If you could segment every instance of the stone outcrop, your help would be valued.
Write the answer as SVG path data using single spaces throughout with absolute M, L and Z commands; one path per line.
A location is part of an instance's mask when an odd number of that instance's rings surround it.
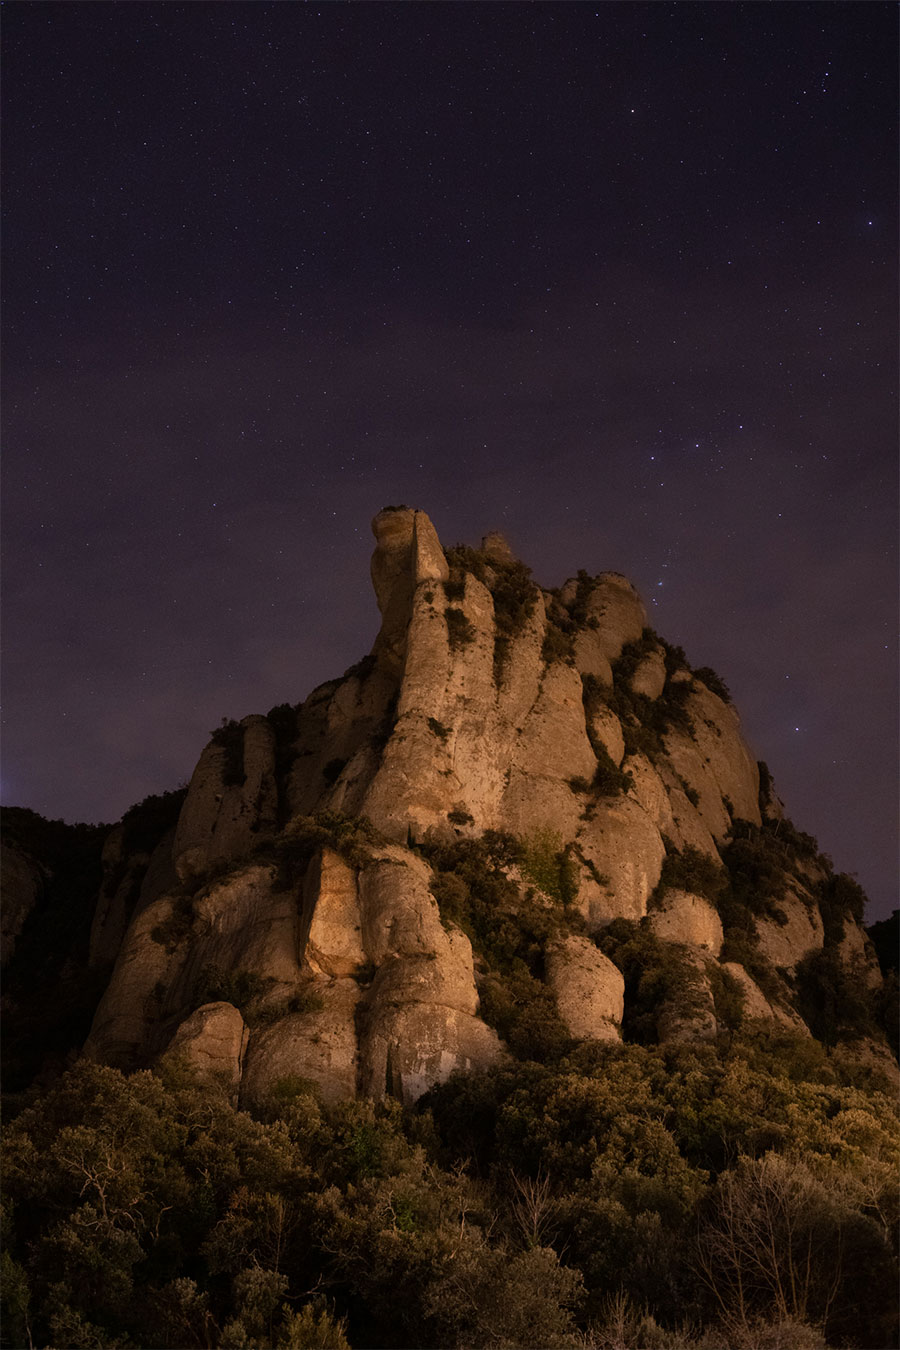
M 356 1029 L 356 1011 L 361 997 L 358 983 L 352 977 L 315 981 L 306 1009 L 288 1013 L 276 1021 L 253 1030 L 247 1047 L 241 1083 L 241 1099 L 244 1103 L 261 1102 L 282 1087 L 312 1085 L 326 1102 L 345 1100 L 356 1095 L 358 1078 L 358 1049 Z
M 456 1069 L 485 1068 L 506 1051 L 481 1015 L 478 981 L 483 975 L 469 937 L 439 909 L 428 850 L 498 832 L 529 848 L 536 839 L 565 861 L 566 891 L 543 879 L 541 904 L 564 907 L 535 967 L 553 995 L 562 1024 L 576 1039 L 616 1040 L 622 1033 L 624 979 L 593 942 L 617 919 L 649 933 L 682 974 L 655 1015 L 661 1042 L 705 1041 L 718 1034 L 713 990 L 730 974 L 744 993 L 745 1014 L 809 1034 L 789 1004 L 796 965 L 827 940 L 816 896 L 824 865 L 774 842 L 783 811 L 742 737 L 737 716 L 718 680 L 690 671 L 679 653 L 647 629 L 647 614 L 633 586 L 618 573 L 581 574 L 554 592 L 536 587 L 501 535 L 486 535 L 481 550 L 444 550 L 426 513 L 402 506 L 376 516 L 372 579 L 382 622 L 370 656 L 296 706 L 222 725 L 201 755 L 175 828 L 144 853 L 128 853 L 121 827 L 107 840 L 106 882 L 93 921 L 92 962 L 116 961 L 84 1053 L 120 1065 L 148 1064 L 162 1053 L 179 1053 L 249 1103 L 297 1083 L 312 1083 L 326 1100 L 389 1093 L 408 1103 Z M 767 998 L 742 964 L 716 962 L 726 938 L 716 906 L 684 885 L 655 894 L 667 854 L 719 868 L 727 890 L 725 859 L 734 837 L 771 850 L 777 893 L 753 895 L 740 935 L 784 989 L 784 1003 Z M 847 916 L 839 957 L 867 988 L 880 978 L 860 926 Z M 370 822 L 351 846 L 334 820 Z M 535 886 L 512 868 L 524 904 Z M 307 834 L 314 814 L 326 841 Z
M 786 1029 L 799 1036 L 809 1038 L 810 1032 L 800 1016 L 784 1003 L 768 999 L 746 969 L 740 963 L 727 961 L 722 963 L 721 969 L 736 982 L 743 1000 L 743 1016 L 746 1021 L 758 1020 L 778 1023 Z
M 823 946 L 824 932 L 822 919 L 813 899 L 791 888 L 778 899 L 775 918 L 764 917 L 756 919 L 756 939 L 760 953 L 776 967 L 792 971 L 803 957 Z
M 714 1040 L 718 1032 L 714 998 L 706 961 L 700 952 L 687 947 L 679 947 L 677 951 L 682 972 L 674 993 L 662 1001 L 657 1018 L 657 1033 L 661 1044 L 694 1044 Z
M 584 823 L 578 833 L 578 856 L 583 859 L 578 899 L 579 906 L 590 927 L 597 930 L 616 918 L 639 919 L 647 913 L 647 901 L 659 881 L 666 850 L 660 832 L 642 806 L 631 795 L 601 802 L 590 820 Z
M 201 1080 L 219 1085 L 232 1097 L 236 1097 L 241 1075 L 243 1056 L 247 1040 L 247 1033 L 241 1013 L 232 1005 L 226 1002 L 215 1002 L 200 1006 L 180 1025 L 166 1052 L 168 1057 L 181 1057 Z
M 839 949 L 842 962 L 866 989 L 873 990 L 879 988 L 882 982 L 882 976 L 877 956 L 872 943 L 860 926 L 852 921 L 845 921 Z
M 312 861 L 304 881 L 299 946 L 305 953 L 307 963 L 315 973 L 338 978 L 355 975 L 367 960 L 362 941 L 362 927 L 355 872 L 339 855 L 330 849 L 325 849 Z
M 119 826 L 111 831 L 104 844 L 102 859 L 104 878 L 93 919 L 90 939 L 89 962 L 92 969 L 102 968 L 112 963 L 120 950 L 131 919 L 177 883 L 173 859 L 174 828 L 166 831 L 151 853 L 127 850 L 124 827 Z
M 630 680 L 630 686 L 633 692 L 654 700 L 662 694 L 666 681 L 666 673 L 664 653 L 658 648 L 650 652 L 642 658 Z
M 706 951 L 718 958 L 723 942 L 723 931 L 721 919 L 713 905 L 703 897 L 678 889 L 670 889 L 665 892 L 659 907 L 650 914 L 650 925 L 656 936 L 672 942 L 680 942 Z
M 277 823 L 277 790 L 275 780 L 275 737 L 273 729 L 265 717 L 255 715 L 246 718 L 226 736 L 213 741 L 203 752 L 191 780 L 186 800 L 179 819 L 173 846 L 175 868 L 182 879 L 201 873 L 212 863 L 242 856 L 254 846 L 260 833 L 273 832 Z
M 549 946 L 546 957 L 548 983 L 555 994 L 560 1017 L 573 1037 L 585 1040 L 620 1040 L 624 1005 L 624 978 L 616 966 L 590 941 L 575 934 Z
M 626 644 L 640 640 L 647 623 L 646 611 L 634 587 L 623 575 L 613 572 L 604 572 L 597 577 L 591 590 L 587 605 L 589 631 L 596 632 L 600 649 L 609 663 L 617 660 Z

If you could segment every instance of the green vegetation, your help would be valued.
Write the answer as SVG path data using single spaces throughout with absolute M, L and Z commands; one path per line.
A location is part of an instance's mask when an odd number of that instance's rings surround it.
M 543 981 L 546 942 L 577 925 L 577 918 L 565 912 L 564 905 L 574 892 L 574 868 L 558 837 L 549 832 L 533 835 L 527 842 L 489 831 L 478 840 L 462 841 L 450 846 L 429 845 L 422 849 L 435 871 L 432 889 L 444 921 L 456 924 L 468 935 L 479 958 L 478 985 L 482 1015 L 498 1032 L 519 1059 L 557 1059 L 571 1041 L 559 1019 L 552 994 Z M 516 865 L 544 894 L 523 890 L 507 877 L 505 869 Z
M 288 1015 L 322 1010 L 323 1004 L 321 996 L 311 989 L 301 989 L 280 1000 L 261 1002 L 275 982 L 271 977 L 264 977 L 253 971 L 244 969 L 224 970 L 214 965 L 203 967 L 194 998 L 194 1006 L 199 1007 L 207 1003 L 223 1001 L 231 1004 L 239 1010 L 248 1026 L 252 1028 L 268 1025 Z
M 614 664 L 614 679 L 618 682 L 626 683 L 631 680 L 637 669 L 646 656 L 658 650 L 663 644 L 653 628 L 645 627 L 640 638 L 624 645 L 619 656 Z
M 196 1007 L 206 1003 L 222 1001 L 230 1003 L 243 1013 L 247 1012 L 251 1004 L 268 990 L 273 982 L 271 978 L 262 976 L 250 970 L 224 970 L 214 965 L 207 965 L 201 972 L 196 991 Z
M 594 748 L 597 759 L 597 765 L 592 785 L 593 790 L 601 797 L 607 797 L 626 794 L 633 785 L 633 775 L 617 766 L 602 744 L 597 743 Z
M 680 852 L 667 844 L 667 853 L 663 863 L 659 882 L 648 902 L 648 908 L 655 908 L 660 905 L 667 890 L 677 889 L 701 896 L 717 904 L 728 884 L 728 873 L 723 870 L 722 866 L 706 854 L 691 845 L 686 845 Z
M 125 854 L 143 853 L 150 854 L 167 831 L 176 825 L 187 791 L 187 787 L 161 794 L 151 794 L 125 812 L 122 821 L 124 832 L 122 849 Z
M 874 946 L 882 971 L 886 973 L 892 971 L 896 973 L 900 964 L 900 910 L 895 909 L 889 918 L 875 923 L 867 928 L 867 933 Z
M 171 913 L 167 918 L 152 928 L 150 935 L 152 940 L 165 947 L 170 954 L 175 951 L 190 932 L 194 917 L 193 904 L 190 896 L 183 893 L 173 897 Z
M 472 643 L 475 639 L 475 630 L 470 621 L 462 610 L 449 605 L 444 612 L 448 633 L 450 649 L 454 651 L 459 650 Z
M 829 947 L 840 944 L 844 934 L 845 920 L 849 918 L 861 924 L 863 920 L 866 901 L 865 893 L 856 881 L 847 874 L 828 874 L 815 889 L 824 926 L 825 946 Z
M 565 906 L 573 904 L 577 896 L 577 870 L 569 848 L 565 847 L 562 837 L 554 830 L 544 829 L 533 832 L 521 841 L 521 870 L 524 877 L 531 881 L 556 902 Z
M 578 627 L 595 627 L 599 624 L 595 616 L 588 615 L 588 603 L 592 592 L 598 583 L 598 578 L 590 575 L 582 568 L 577 574 L 576 592 L 573 600 L 568 608 L 569 619 Z
M 616 919 L 606 928 L 598 940 L 599 947 L 622 972 L 625 982 L 625 1013 L 623 1021 L 623 1034 L 628 1039 L 644 1045 L 656 1044 L 658 1037 L 657 1021 L 663 1005 L 674 1002 L 687 1018 L 694 1012 L 700 1012 L 708 1005 L 702 979 L 679 946 L 659 938 L 645 925 L 630 920 Z
M 798 964 L 795 974 L 798 1009 L 815 1037 L 826 1046 L 834 1046 L 840 1038 L 876 1034 L 877 1026 L 871 993 L 846 966 L 835 948 L 812 951 Z
M 279 869 L 278 885 L 291 890 L 298 886 L 313 855 L 322 848 L 329 848 L 338 853 L 353 867 L 363 867 L 370 859 L 371 848 L 386 842 L 378 831 L 365 816 L 346 816 L 334 811 L 324 811 L 305 817 L 295 817 L 280 834 L 261 843 L 249 856 L 250 861 L 276 863 Z
M 624 771 L 615 764 L 602 741 L 598 738 L 593 729 L 594 718 L 599 708 L 608 705 L 610 691 L 594 676 L 589 674 L 582 677 L 582 699 L 585 711 L 585 720 L 589 739 L 597 761 L 597 766 L 592 786 L 594 791 L 601 796 L 613 796 L 626 793 L 633 785 L 633 777 L 630 772 Z
M 455 1075 L 406 1113 L 394 1101 L 324 1105 L 310 1081 L 288 1074 L 253 1113 L 234 1110 L 216 1088 L 199 1089 L 177 1059 L 129 1076 L 85 1061 L 6 1104 L 2 1345 L 300 1350 L 359 1347 L 656 1347 L 661 1350 L 890 1345 L 895 1334 L 898 1123 L 891 1098 L 848 1081 L 850 1072 L 818 1042 L 747 1023 L 737 982 L 712 965 L 709 973 L 719 1034 L 715 1044 L 691 1049 L 656 1045 L 659 1006 L 671 999 L 685 1012 L 706 1002 L 701 977 L 675 945 L 656 939 L 647 925 L 615 920 L 599 940 L 626 982 L 625 1044 L 572 1043 L 544 978 L 548 944 L 584 927 L 573 908 L 575 860 L 548 829 L 521 840 L 491 831 L 478 839 L 423 847 L 443 920 L 463 927 L 474 946 L 482 1014 L 505 1039 L 513 1055 L 483 1075 Z M 668 853 L 662 878 L 752 919 L 768 889 L 795 861 L 792 834 L 738 823 L 724 872 L 691 848 Z M 367 821 L 326 813 L 295 822 L 248 861 L 275 861 L 294 887 L 316 849 L 326 845 L 360 866 L 380 839 Z M 826 1042 L 871 1028 L 872 1007 L 848 987 L 833 944 L 798 968 L 796 997 Z M 276 1004 L 271 983 L 250 970 L 206 968 L 197 999 L 231 1001 L 255 1028 L 287 1013 L 315 1010 L 315 996 L 302 990 Z M 832 877 L 827 883 L 835 913 L 854 913 L 860 899 L 851 885 Z M 185 892 L 172 919 L 189 925 L 192 902 Z
M 372 849 L 387 842 L 367 817 L 346 816 L 336 811 L 327 810 L 303 817 L 295 817 L 277 834 L 263 839 L 248 853 L 238 858 L 217 860 L 182 884 L 176 894 L 177 908 L 172 920 L 157 926 L 153 933 L 154 938 L 167 944 L 180 941 L 189 928 L 193 900 L 212 887 L 255 865 L 273 864 L 277 869 L 275 887 L 286 890 L 297 889 L 314 854 L 322 848 L 330 848 L 339 854 L 353 867 L 363 867 L 370 859 Z M 177 925 L 170 936 L 163 936 L 164 927 L 168 932 L 170 923 Z
M 288 703 L 273 706 L 266 715 L 275 735 L 275 777 L 279 787 L 279 796 L 283 795 L 281 790 L 296 758 L 296 740 L 298 735 L 301 704 L 292 705 Z
M 652 629 L 645 629 L 641 639 L 624 647 L 620 656 L 613 666 L 613 689 L 609 690 L 595 681 L 586 687 L 585 700 L 602 700 L 616 713 L 622 724 L 626 754 L 641 753 L 653 761 L 664 753 L 663 737 L 669 730 L 679 730 L 688 735 L 693 735 L 694 727 L 686 707 L 691 688 L 690 681 L 670 678 L 675 671 L 683 668 L 670 657 L 671 652 L 681 650 L 667 648 Z M 666 656 L 667 679 L 662 692 L 656 700 L 634 692 L 630 687 L 631 678 L 644 656 L 661 646 Z
M 726 703 L 732 703 L 730 691 L 724 680 L 709 666 L 696 668 L 693 672 L 695 678 L 700 681 L 713 693 Z
M 759 795 L 760 814 L 764 817 L 768 814 L 768 809 L 775 801 L 774 781 L 770 769 L 765 761 L 757 761 L 760 782 Z
M 539 590 L 531 579 L 530 569 L 516 560 L 503 560 L 463 545 L 457 545 L 444 551 L 451 570 L 451 579 L 444 585 L 448 599 L 461 599 L 464 593 L 464 578 L 466 571 L 472 574 L 490 591 L 493 600 L 495 625 L 494 672 L 497 683 L 501 679 L 512 641 L 523 629 L 534 610 Z
M 563 620 L 552 610 L 548 610 L 547 621 L 541 652 L 542 659 L 547 665 L 556 662 L 571 663 L 573 659 L 574 647 L 574 631 L 568 631 L 562 626 Z
M 221 725 L 211 732 L 211 742 L 225 751 L 222 776 L 224 786 L 242 786 L 245 780 L 244 765 L 244 728 L 237 721 L 223 717 Z

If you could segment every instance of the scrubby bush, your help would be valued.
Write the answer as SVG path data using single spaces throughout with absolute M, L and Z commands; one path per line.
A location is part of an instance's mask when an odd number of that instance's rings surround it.
M 460 650 L 475 641 L 475 629 L 465 614 L 461 609 L 449 605 L 444 611 L 450 647 L 453 651 Z
M 622 725 L 626 754 L 641 753 L 654 762 L 666 753 L 663 738 L 669 731 L 678 730 L 689 736 L 693 734 L 694 724 L 687 710 L 690 693 L 690 683 L 668 679 L 660 696 L 654 700 L 644 695 L 636 693 L 630 688 L 630 674 L 623 675 L 631 666 L 627 659 L 622 666 L 618 661 L 613 667 L 614 685 L 612 690 L 606 692 L 605 700 L 619 718 Z
M 713 693 L 723 701 L 730 704 L 732 700 L 730 692 L 724 680 L 709 666 L 694 669 L 693 674 L 696 679 L 700 681 Z
M 386 841 L 366 816 L 346 816 L 336 811 L 322 811 L 309 816 L 294 818 L 277 836 L 261 841 L 246 858 L 229 865 L 241 867 L 250 862 L 275 864 L 277 871 L 274 885 L 280 889 L 296 889 L 302 880 L 311 859 L 320 849 L 329 848 L 338 853 L 353 867 L 362 867 L 369 861 L 372 847 L 381 845 Z
M 122 817 L 123 835 L 123 854 L 151 853 L 166 832 L 175 826 L 187 793 L 187 787 L 169 792 L 149 795 L 139 803 L 129 808 Z
M 450 734 L 450 730 L 442 723 L 437 719 L 433 717 L 428 717 L 428 725 L 430 730 L 441 742 L 446 743 Z
M 889 918 L 875 923 L 868 927 L 866 931 L 874 946 L 882 971 L 886 973 L 890 971 L 897 972 L 900 967 L 900 910 L 895 909 Z
M 244 765 L 244 728 L 236 720 L 223 718 L 221 724 L 211 732 L 211 742 L 225 751 L 222 773 L 223 786 L 242 786 L 245 780 Z
M 633 787 L 633 776 L 630 772 L 619 767 L 601 744 L 594 744 L 594 749 L 597 761 L 592 787 L 599 795 L 605 797 L 623 795 Z
M 571 663 L 573 659 L 573 633 L 563 629 L 558 620 L 553 618 L 548 614 L 541 652 L 542 660 L 548 665 L 556 662 Z
M 185 1068 L 130 1075 L 82 1061 L 5 1125 L 4 1345 L 219 1346 L 344 1350 L 349 1346 L 583 1346 L 643 1345 L 663 1348 L 812 1347 L 811 1323 L 823 1321 L 827 1344 L 859 1347 L 895 1344 L 897 1119 L 890 1098 L 842 1086 L 820 1046 L 740 1032 L 726 1045 L 698 1049 L 583 1043 L 549 1064 L 506 1060 L 483 1074 L 454 1076 L 405 1113 L 392 1101 L 324 1105 L 301 1079 L 278 1084 L 258 1117 L 233 1109 L 221 1094 L 197 1089 Z
M 539 590 L 531 578 L 530 569 L 517 560 L 504 560 L 464 545 L 458 545 L 444 550 L 451 572 L 451 579 L 444 585 L 448 599 L 461 599 L 464 594 L 464 577 L 466 572 L 472 573 L 491 593 L 494 608 L 495 636 L 493 659 L 495 680 L 499 683 L 514 639 L 524 628 L 534 611 Z
M 865 893 L 856 881 L 846 874 L 829 874 L 818 884 L 816 891 L 820 912 L 823 919 L 825 946 L 839 945 L 844 935 L 845 923 L 848 920 L 861 924 L 863 920 L 866 902 Z
M 724 923 L 738 923 L 741 910 L 757 916 L 772 916 L 783 891 L 788 871 L 788 860 L 784 849 L 778 845 L 773 835 L 746 822 L 740 822 L 746 835 L 730 839 L 721 849 L 721 855 L 729 874 L 729 888 L 721 897 L 720 910 Z
M 150 934 L 152 940 L 165 947 L 169 953 L 174 952 L 190 932 L 193 923 L 194 913 L 192 899 L 187 893 L 179 893 L 173 897 L 170 913 L 164 920 L 153 927 Z
M 691 845 L 685 845 L 682 851 L 669 847 L 662 865 L 660 879 L 648 902 L 648 907 L 653 908 L 660 906 L 667 890 L 678 889 L 704 897 L 715 903 L 727 887 L 729 878 L 724 868 L 707 854 Z
M 705 1009 L 707 1000 L 702 978 L 677 945 L 660 939 L 644 924 L 617 918 L 603 931 L 598 940 L 599 947 L 618 967 L 625 979 L 625 1011 L 623 1019 L 623 1032 L 626 1037 L 646 1046 L 657 1042 L 657 1022 L 662 1006 L 667 1003 L 676 1004 L 685 1015 Z
M 269 989 L 274 982 L 272 978 L 262 976 L 252 970 L 244 969 L 226 970 L 212 963 L 201 970 L 195 993 L 195 1006 L 221 1001 L 229 1003 L 245 1014 L 251 1004 Z
M 449 846 L 429 845 L 423 848 L 435 872 L 431 888 L 445 923 L 455 923 L 469 936 L 479 960 L 478 988 L 483 1016 L 519 1058 L 557 1058 L 570 1044 L 570 1036 L 560 1021 L 551 992 L 543 982 L 546 943 L 570 927 L 563 908 L 573 889 L 573 866 L 557 835 L 547 830 L 522 841 L 490 831 L 480 839 Z M 508 866 L 516 866 L 557 905 L 532 892 L 524 893 L 504 872 Z
M 561 835 L 550 829 L 536 830 L 522 840 L 521 867 L 523 875 L 553 899 L 564 905 L 573 903 L 577 895 L 577 871 L 569 849 L 565 848 Z
M 630 681 L 644 657 L 656 650 L 660 645 L 658 637 L 652 628 L 645 627 L 640 638 L 624 645 L 619 656 L 613 664 L 614 679 L 616 683 L 626 683 Z
M 795 975 L 799 1011 L 817 1039 L 826 1045 L 834 1045 L 842 1036 L 873 1034 L 876 1028 L 871 993 L 847 967 L 836 950 L 828 948 L 808 953 L 797 965 Z

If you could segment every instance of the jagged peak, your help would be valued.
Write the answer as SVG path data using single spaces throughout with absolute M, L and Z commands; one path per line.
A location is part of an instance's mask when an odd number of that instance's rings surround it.
M 196 973 L 206 967 L 253 971 L 272 987 L 246 1051 L 234 1025 L 235 1078 L 250 1097 L 280 1073 L 300 1071 L 337 1095 L 390 1090 L 410 1100 L 456 1065 L 489 1063 L 500 1051 L 496 1036 L 480 1019 L 472 951 L 439 906 L 440 880 L 424 860 L 446 849 L 483 849 L 490 838 L 512 839 L 522 859 L 539 854 L 537 871 L 516 878 L 525 894 L 529 875 L 548 903 L 562 903 L 567 937 L 544 952 L 546 978 L 573 1037 L 619 1038 L 621 979 L 593 942 L 629 940 L 680 950 L 683 982 L 702 995 L 702 1016 L 671 999 L 658 1013 L 661 1039 L 704 1039 L 717 1033 L 716 980 L 736 960 L 754 1014 L 805 1032 L 793 994 L 795 971 L 829 944 L 863 984 L 879 977 L 844 891 L 821 893 L 819 864 L 792 865 L 788 823 L 773 821 L 774 794 L 741 736 L 736 712 L 649 629 L 641 599 L 622 573 L 579 574 L 558 591 L 541 591 L 497 531 L 483 537 L 481 549 L 443 549 L 427 512 L 403 505 L 383 509 L 373 520 L 372 578 L 383 622 L 372 655 L 347 678 L 322 685 L 286 718 L 247 717 L 219 733 L 201 756 L 175 831 L 141 892 L 89 1045 L 97 1057 L 152 1056 L 160 1032 L 151 999 L 162 989 L 172 1032 L 194 1010 L 201 991 L 216 1001 Z M 314 817 L 332 822 L 332 853 L 341 851 L 341 822 L 378 831 L 344 857 L 305 858 L 289 896 L 266 869 L 297 865 L 296 838 Z M 747 900 L 739 885 L 728 903 L 716 907 L 731 868 L 752 867 L 765 890 Z M 130 888 L 112 898 L 100 925 L 125 927 Z M 317 1020 L 293 1021 L 310 990 L 324 1002 Z M 207 1041 L 212 1034 L 205 1022 L 187 1029 Z M 173 865 L 183 891 L 170 888 Z

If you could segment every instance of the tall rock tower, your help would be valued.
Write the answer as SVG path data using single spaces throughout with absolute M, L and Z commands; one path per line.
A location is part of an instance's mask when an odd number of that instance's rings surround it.
M 766 1019 L 808 1036 L 796 979 L 800 964 L 826 949 L 865 987 L 881 979 L 854 898 L 807 838 L 793 830 L 742 737 L 737 714 L 713 672 L 690 670 L 683 653 L 648 630 L 644 605 L 619 573 L 580 574 L 556 592 L 540 589 L 500 535 L 445 552 L 425 512 L 391 507 L 376 515 L 372 579 L 383 623 L 370 656 L 299 703 L 223 726 L 201 755 L 175 827 L 137 864 L 114 838 L 91 940 L 96 959 L 116 959 L 84 1053 L 125 1068 L 180 1053 L 203 1073 L 217 1074 L 241 1100 L 261 1099 L 285 1078 L 312 1081 L 326 1099 L 388 1093 L 410 1102 L 456 1068 L 481 1068 L 508 1052 L 518 1002 L 546 1003 L 561 1034 L 576 1040 L 618 1038 L 628 1011 L 623 975 L 601 947 L 624 921 L 679 974 L 661 986 L 654 1031 L 659 1040 L 709 1040 L 720 1029 L 723 981 L 747 1017 Z M 498 925 L 527 922 L 531 933 L 518 984 L 496 966 L 478 935 L 492 911 Z

